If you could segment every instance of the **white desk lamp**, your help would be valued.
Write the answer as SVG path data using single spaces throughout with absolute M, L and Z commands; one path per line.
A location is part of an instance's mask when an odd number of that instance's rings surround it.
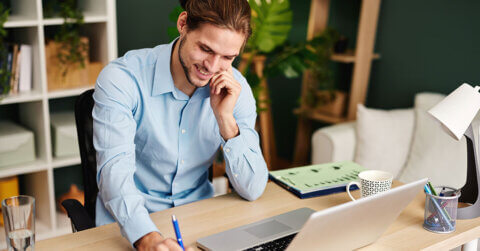
M 458 200 L 472 205 L 462 208 L 458 208 L 457 219 L 470 219 L 480 217 L 480 172 L 477 153 L 474 148 L 480 146 L 475 139 L 472 122 L 480 108 L 480 86 L 473 87 L 464 83 L 429 111 L 432 116 L 441 123 L 443 128 L 448 132 L 448 134 L 457 140 L 461 139 L 462 135 L 465 135 L 467 143 L 467 176 L 465 185 L 461 189 L 461 196 Z M 477 150 L 480 154 L 480 149 Z

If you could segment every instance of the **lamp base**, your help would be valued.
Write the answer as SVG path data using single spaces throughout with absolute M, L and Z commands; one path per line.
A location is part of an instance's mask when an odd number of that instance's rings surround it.
M 457 219 L 461 220 L 464 219 L 472 219 L 480 217 L 480 203 L 477 203 L 470 206 L 457 209 Z
M 465 186 L 461 188 L 461 195 L 458 201 L 471 204 L 469 207 L 458 208 L 457 215 L 457 219 L 470 219 L 480 217 L 480 198 L 479 193 L 480 189 L 480 185 L 478 181 L 480 180 L 480 175 L 477 155 L 475 151 L 475 146 L 480 146 L 476 143 L 475 139 L 472 126 L 471 124 L 465 133 L 467 144 L 467 178 Z

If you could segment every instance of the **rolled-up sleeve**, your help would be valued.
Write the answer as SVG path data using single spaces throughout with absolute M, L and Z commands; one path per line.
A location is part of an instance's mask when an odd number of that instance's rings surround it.
M 136 130 L 136 122 L 133 117 L 136 107 L 138 93 L 135 76 L 125 67 L 119 64 L 111 64 L 102 71 L 97 80 L 93 97 L 95 102 L 94 108 L 92 113 L 93 119 L 94 145 L 97 153 L 97 181 L 100 195 L 105 207 L 110 213 L 120 226 L 122 234 L 126 237 L 131 244 L 147 233 L 158 230 L 152 221 L 145 206 L 145 200 L 136 187 L 134 180 L 135 166 L 135 146 L 134 141 Z
M 242 85 L 242 91 L 235 107 L 234 114 L 239 130 L 239 135 L 226 141 L 222 139 L 223 153 L 226 164 L 226 172 L 232 185 L 237 193 L 246 200 L 253 201 L 260 197 L 265 189 L 268 178 L 268 171 L 259 143 L 259 138 L 258 133 L 254 130 L 257 115 L 255 102 L 251 90 L 243 77 L 241 77 Z

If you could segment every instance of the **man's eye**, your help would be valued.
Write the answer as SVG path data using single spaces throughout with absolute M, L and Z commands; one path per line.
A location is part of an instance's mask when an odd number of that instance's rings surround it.
M 202 50 L 203 51 L 207 53 L 212 53 L 212 51 L 206 48 L 203 47 L 201 48 Z

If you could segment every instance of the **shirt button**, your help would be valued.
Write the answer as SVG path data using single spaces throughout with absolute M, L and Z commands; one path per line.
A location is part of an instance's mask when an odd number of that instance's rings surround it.
M 182 158 L 181 163 L 182 164 L 184 164 L 184 160 Z
M 230 152 L 230 148 L 226 148 L 225 150 L 228 154 Z
M 237 178 L 238 176 L 238 174 L 234 174 L 234 177 Z
M 187 131 L 184 129 L 182 129 L 181 132 L 183 134 Z

